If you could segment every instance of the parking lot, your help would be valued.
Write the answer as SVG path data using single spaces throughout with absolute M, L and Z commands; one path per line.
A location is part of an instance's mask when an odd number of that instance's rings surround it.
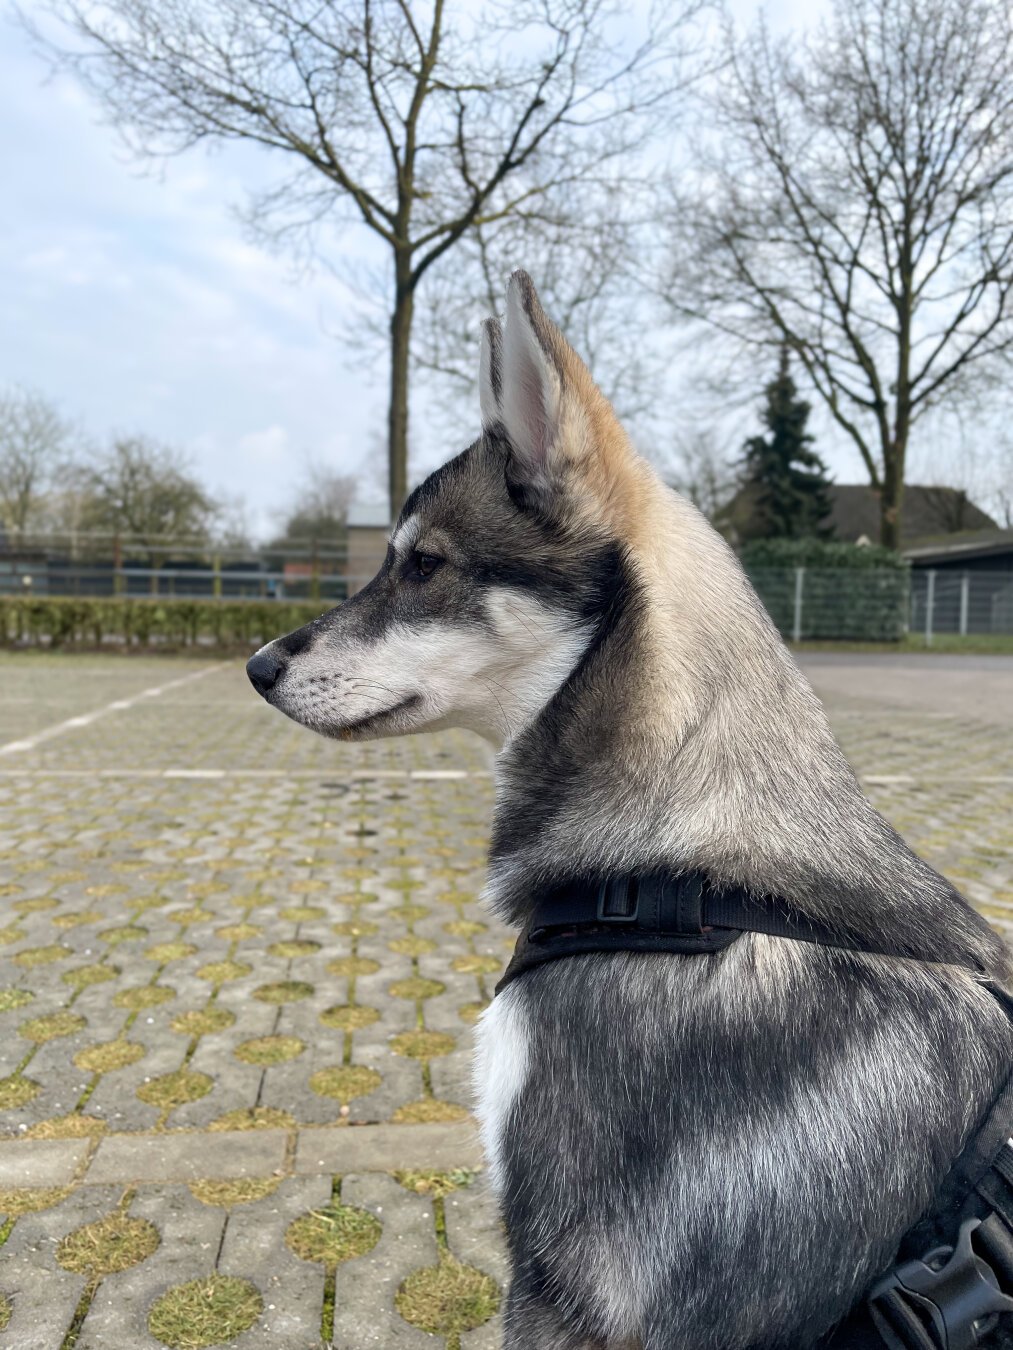
M 492 795 L 491 760 L 482 743 L 462 733 L 354 746 L 320 740 L 267 708 L 248 688 L 240 661 L 10 653 L 0 656 L 0 1135 L 0 1346 L 39 1350 L 230 1346 L 279 1350 L 446 1345 L 449 1350 L 497 1346 L 503 1249 L 470 1120 L 470 1030 L 506 959 L 512 939 L 478 904 Z M 1013 931 L 1013 658 L 802 656 L 874 804 L 1000 928 Z

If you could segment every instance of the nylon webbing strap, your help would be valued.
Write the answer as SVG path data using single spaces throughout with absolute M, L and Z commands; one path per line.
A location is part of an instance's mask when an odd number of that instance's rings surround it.
M 597 951 L 657 951 L 702 955 L 723 949 L 745 931 L 836 947 L 902 957 L 907 953 L 885 941 L 873 947 L 869 942 L 806 917 L 781 897 L 756 895 L 742 887 L 715 887 L 699 870 L 679 874 L 660 872 L 641 875 L 579 878 L 537 895 L 527 928 L 522 935 L 499 989 L 529 968 L 563 957 Z

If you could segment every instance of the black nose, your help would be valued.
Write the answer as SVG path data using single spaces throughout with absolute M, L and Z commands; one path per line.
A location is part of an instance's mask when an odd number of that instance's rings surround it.
M 254 687 L 260 695 L 265 696 L 276 683 L 284 668 L 283 663 L 268 651 L 262 651 L 255 654 L 247 663 L 246 670 L 249 678 Z

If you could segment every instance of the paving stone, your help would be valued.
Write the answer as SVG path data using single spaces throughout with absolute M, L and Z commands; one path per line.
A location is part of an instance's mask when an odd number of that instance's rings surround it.
M 376 1175 L 345 1177 L 341 1189 L 341 1203 L 370 1210 L 384 1226 L 378 1245 L 365 1255 L 339 1265 L 335 1282 L 334 1350 L 363 1350 L 372 1345 L 388 1350 L 412 1350 L 433 1346 L 433 1337 L 406 1323 L 394 1308 L 394 1296 L 411 1269 L 436 1263 L 437 1251 L 431 1203 L 408 1193 L 390 1178 Z
M 86 1177 L 89 1184 L 115 1181 L 159 1182 L 208 1178 L 228 1179 L 269 1176 L 283 1169 L 288 1136 L 283 1130 L 259 1130 L 250 1132 L 229 1131 L 213 1134 L 191 1133 L 144 1135 L 119 1134 L 107 1136 L 101 1140 Z
M 201 1038 L 188 1067 L 213 1079 L 214 1091 L 171 1112 L 166 1138 L 198 1153 L 221 1135 L 172 1135 L 176 1127 L 204 1130 L 224 1112 L 274 1107 L 324 1129 L 302 1132 L 296 1164 L 302 1169 L 449 1165 L 478 1159 L 454 1140 L 458 1126 L 395 1127 L 386 1123 L 397 1159 L 371 1125 L 335 1126 L 340 1104 L 309 1090 L 314 1070 L 346 1061 L 375 1068 L 384 1079 L 379 1090 L 349 1104 L 349 1121 L 384 1122 L 425 1092 L 420 1062 L 393 1054 L 390 1038 L 417 1025 L 456 1037 L 453 1053 L 430 1061 L 433 1094 L 468 1105 L 472 1029 L 459 1010 L 490 998 L 497 975 L 454 970 L 454 962 L 469 954 L 489 956 L 502 969 L 511 935 L 478 904 L 492 790 L 488 749 L 473 736 L 450 734 L 347 746 L 317 738 L 279 717 L 251 693 L 239 660 L 187 685 L 41 744 L 24 764 L 0 763 L 0 931 L 12 924 L 21 934 L 0 950 L 0 987 L 32 990 L 32 1003 L 0 1014 L 0 1077 L 14 1070 L 31 1046 L 17 1031 L 23 1021 L 67 1009 L 87 1018 L 85 1031 L 42 1044 L 26 1072 L 43 1087 L 33 1102 L 0 1114 L 0 1135 L 13 1135 L 76 1104 L 94 1083 L 71 1059 L 77 1048 L 127 1036 L 147 1051 L 139 1062 L 101 1076 L 83 1110 L 123 1133 L 153 1130 L 160 1113 L 135 1096 L 144 1080 L 179 1069 L 191 1046 L 170 1027 L 178 1013 L 214 1006 L 235 1014 L 234 1027 Z M 1013 678 L 1008 662 L 946 675 L 947 661 L 807 658 L 839 738 L 879 809 L 1002 930 L 1013 936 Z M 166 674 L 202 669 L 199 661 L 1 653 L 1 741 L 23 735 L 30 719 L 40 728 L 166 682 Z M 221 1213 L 198 1205 L 185 1188 L 142 1184 L 135 1199 L 169 1235 L 152 1261 L 115 1279 L 139 1308 L 96 1333 L 104 1285 L 88 1322 L 89 1350 L 145 1347 L 144 1318 L 158 1282 L 176 1282 L 174 1244 L 187 1278 L 210 1269 L 221 1232 Z M 473 1188 L 447 1197 L 448 1227 L 455 1250 L 475 1250 L 474 1263 L 496 1275 L 497 1231 Z M 320 1012 L 349 1000 L 350 980 L 329 970 L 330 962 L 353 954 L 353 936 L 333 928 L 355 919 L 376 929 L 358 939 L 357 955 L 379 967 L 354 979 L 354 1001 L 380 1010 L 380 1020 L 349 1035 L 319 1022 Z M 381 1341 L 363 1339 L 347 1327 L 345 1350 L 421 1335 L 397 1319 L 382 1266 L 371 1284 L 360 1261 L 359 1324 L 377 1306 Z M 298 1037 L 307 1047 L 298 1058 L 263 1070 L 234 1058 L 240 1042 L 270 1033 Z M 389 995 L 390 985 L 415 973 L 444 983 L 447 992 L 417 1004 Z M 175 992 L 172 1001 L 132 1011 L 117 1000 L 154 980 Z M 115 978 L 75 991 L 62 975 L 103 961 Z M 308 997 L 281 1004 L 263 1003 L 254 990 L 294 980 Z M 228 960 L 251 966 L 250 972 L 215 985 L 197 972 Z M 178 941 L 198 948 L 157 968 L 147 949 Z M 464 1337 L 465 1350 L 495 1346 L 496 1326 L 489 1323 Z M 412 934 L 436 945 L 416 955 L 390 948 Z M 161 776 L 166 771 L 220 770 L 214 779 Z M 407 1196 L 411 1224 L 427 1209 L 423 1197 Z M 305 956 L 278 945 L 302 940 L 321 944 Z M 473 933 L 445 929 L 462 918 L 487 925 Z M 26 951 L 58 958 L 24 965 L 13 958 Z M 42 1278 L 68 1289 L 66 1274 L 49 1268 Z M 137 940 L 115 941 L 117 930 L 147 929 Z M 466 770 L 468 779 L 409 776 Z M 362 905 L 345 903 L 356 892 L 379 897 Z M 345 1151 L 353 1140 L 364 1156 L 354 1163 Z M 36 899 L 56 906 L 14 909 Z M 408 919 L 406 904 L 426 910 Z
M 165 1346 L 147 1331 L 147 1319 L 152 1303 L 171 1286 L 208 1275 L 213 1271 L 226 1219 L 226 1211 L 200 1204 L 184 1186 L 146 1188 L 138 1192 L 129 1210 L 131 1216 L 148 1220 L 158 1228 L 161 1240 L 158 1250 L 143 1263 L 103 1280 L 85 1319 L 76 1350 L 165 1350 Z M 60 1342 L 45 1346 L 45 1350 L 56 1350 Z
M 74 1178 L 90 1148 L 90 1140 L 35 1140 L 25 1139 L 11 1142 L 0 1142 L 0 1187 L 55 1187 L 69 1184 Z
M 316 1350 L 319 1345 L 325 1276 L 324 1266 L 299 1259 L 285 1244 L 285 1233 L 290 1223 L 303 1214 L 324 1207 L 331 1199 L 331 1177 L 287 1179 L 275 1194 L 256 1203 L 237 1207 L 230 1213 L 218 1266 L 221 1273 L 250 1279 L 259 1289 L 264 1300 L 264 1312 L 258 1324 L 236 1341 L 241 1350 Z
M 116 1188 L 87 1188 L 77 1192 L 52 1209 L 20 1217 L 0 1252 L 0 1291 L 12 1299 L 13 1312 L 6 1331 L 0 1334 L 0 1346 L 16 1350 L 60 1350 L 86 1284 L 85 1277 L 64 1270 L 55 1260 L 56 1249 L 62 1238 L 75 1229 L 108 1213 L 115 1207 L 120 1194 Z
M 334 1127 L 300 1131 L 296 1147 L 294 1170 L 297 1174 L 308 1174 L 326 1170 L 336 1174 L 405 1169 L 425 1169 L 444 1170 L 482 1166 L 482 1153 L 476 1129 L 470 1122 L 449 1124 L 391 1125 Z
M 509 1278 L 509 1268 L 501 1219 L 495 1197 L 486 1177 L 481 1175 L 471 1187 L 450 1194 L 445 1200 L 445 1217 L 447 1238 L 450 1249 L 460 1260 L 492 1276 L 505 1294 Z M 499 1350 L 502 1339 L 502 1312 L 485 1324 L 461 1336 L 462 1350 Z

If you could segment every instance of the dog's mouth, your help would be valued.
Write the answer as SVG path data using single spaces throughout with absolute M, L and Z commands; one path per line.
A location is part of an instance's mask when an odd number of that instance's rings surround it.
M 421 696 L 414 694 L 387 708 L 379 710 L 364 717 L 333 728 L 332 734 L 338 738 L 345 739 L 350 738 L 362 732 L 370 730 L 376 725 L 400 713 L 410 710 L 421 702 Z

